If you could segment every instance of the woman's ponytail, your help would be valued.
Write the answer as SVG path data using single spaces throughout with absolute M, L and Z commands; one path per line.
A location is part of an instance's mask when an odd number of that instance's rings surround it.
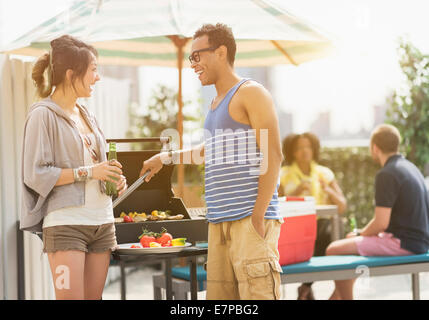
M 46 98 L 51 94 L 53 85 L 52 84 L 52 74 L 53 70 L 52 69 L 52 51 L 48 53 L 46 53 L 39 58 L 35 64 L 32 70 L 32 78 L 36 86 L 38 95 L 42 98 Z M 47 79 L 45 82 L 45 70 L 47 70 Z

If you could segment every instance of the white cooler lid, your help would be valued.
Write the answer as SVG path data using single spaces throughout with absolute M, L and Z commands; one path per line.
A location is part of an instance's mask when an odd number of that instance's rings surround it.
M 286 197 L 279 197 L 279 212 L 282 217 L 290 217 L 308 215 L 312 215 L 316 214 L 316 210 L 315 201 L 314 197 L 304 197 L 307 198 L 303 201 L 286 201 Z

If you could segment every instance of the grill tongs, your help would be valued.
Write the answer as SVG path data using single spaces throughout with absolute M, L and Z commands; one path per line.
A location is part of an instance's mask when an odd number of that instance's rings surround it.
M 170 142 L 171 138 L 169 137 L 147 137 L 149 138 L 129 139 L 109 139 L 108 138 L 107 143 L 111 142 L 122 143 L 148 142 L 158 142 L 162 143 L 164 147 L 167 147 Z M 130 186 L 128 188 L 124 193 L 113 201 L 113 209 L 125 199 L 144 182 L 144 180 L 148 175 L 151 171 L 148 171 L 138 179 Z
M 130 186 L 129 186 L 127 190 L 113 201 L 113 208 L 114 208 L 120 203 L 124 200 L 135 190 L 142 184 L 143 184 L 145 178 L 149 175 L 150 171 L 151 170 L 147 171 L 138 179 Z

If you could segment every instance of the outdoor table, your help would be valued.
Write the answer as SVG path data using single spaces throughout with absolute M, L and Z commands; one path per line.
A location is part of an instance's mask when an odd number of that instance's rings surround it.
M 123 262 L 130 263 L 137 262 L 135 263 L 162 261 L 164 264 L 164 270 L 166 282 L 166 300 L 172 300 L 172 276 L 171 271 L 172 265 L 171 260 L 175 258 L 185 258 L 189 261 L 190 273 L 191 300 L 197 300 L 198 285 L 197 278 L 197 262 L 196 260 L 197 256 L 207 254 L 208 250 L 207 248 L 193 246 L 185 248 L 179 252 L 171 253 L 159 253 L 135 255 L 114 252 L 112 253 L 113 259 L 119 261 L 119 263 Z
M 341 231 L 342 229 L 341 224 L 341 220 L 338 211 L 338 207 L 335 205 L 316 205 L 316 215 L 319 217 L 327 218 L 331 219 L 332 226 L 331 233 L 331 240 L 333 241 L 341 239 Z

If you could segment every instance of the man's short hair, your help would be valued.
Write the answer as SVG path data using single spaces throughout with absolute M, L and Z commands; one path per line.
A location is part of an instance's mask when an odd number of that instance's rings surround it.
M 207 35 L 210 46 L 217 48 L 223 44 L 227 49 L 227 56 L 229 64 L 232 66 L 234 65 L 236 50 L 236 43 L 231 28 L 226 25 L 221 23 L 217 23 L 216 25 L 210 24 L 205 24 L 199 29 L 194 33 L 193 39 L 195 39 L 202 36 Z
M 401 141 L 401 137 L 400 133 L 398 129 L 392 125 L 386 124 L 381 124 L 376 127 L 373 131 L 371 135 L 371 145 L 375 144 L 383 153 L 391 153 L 399 151 L 399 146 Z

